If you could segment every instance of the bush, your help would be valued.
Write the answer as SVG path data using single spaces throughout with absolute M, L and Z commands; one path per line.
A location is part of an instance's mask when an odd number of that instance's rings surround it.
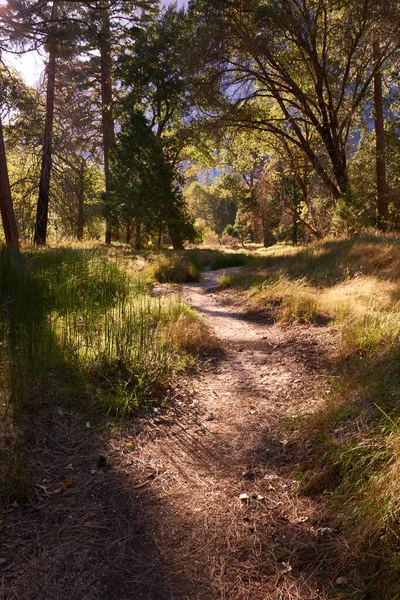
M 192 261 L 188 261 L 179 256 L 167 256 L 163 255 L 156 258 L 151 268 L 152 274 L 155 280 L 161 283 L 176 283 L 195 282 L 200 281 L 201 277 L 200 267 Z
M 230 253 L 228 254 L 220 254 L 214 257 L 211 262 L 210 266 L 210 270 L 215 270 L 223 268 L 243 266 L 247 265 L 249 261 L 249 257 L 242 253 Z

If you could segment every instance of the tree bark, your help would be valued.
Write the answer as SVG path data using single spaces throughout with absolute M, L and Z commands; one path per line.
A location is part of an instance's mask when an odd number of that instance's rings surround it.
M 34 241 L 35 245 L 45 245 L 47 237 L 48 214 L 49 204 L 50 182 L 52 163 L 52 147 L 55 93 L 55 85 L 57 46 L 54 35 L 51 32 L 49 42 L 49 56 L 47 68 L 46 114 L 42 152 L 42 160 L 39 187 L 39 195 L 37 205 Z M 54 0 L 52 10 L 52 19 L 55 19 L 56 13 L 56 2 Z
M 85 224 L 84 215 L 84 200 L 85 188 L 84 181 L 85 161 L 83 157 L 81 160 L 79 174 L 79 180 L 78 203 L 78 207 L 77 230 L 77 234 L 76 234 L 78 241 L 82 241 L 84 232 L 84 222 Z
M 18 248 L 19 242 L 16 220 L 13 206 L 10 186 L 7 165 L 2 123 L 0 114 L 0 209 L 3 228 L 6 240 L 7 247 L 13 247 Z
M 135 225 L 135 250 L 139 252 L 141 251 L 141 219 L 137 217 Z
M 130 244 L 132 235 L 131 224 L 129 220 L 126 225 L 126 243 L 129 244 Z
M 184 245 L 180 234 L 177 230 L 173 224 L 168 224 L 168 229 L 169 235 L 171 239 L 172 245 L 174 250 L 182 250 L 184 249 Z
M 99 38 L 99 42 L 101 69 L 101 91 L 102 113 L 103 144 L 104 164 L 106 195 L 110 194 L 110 153 L 115 141 L 115 136 L 112 103 L 113 102 L 112 93 L 111 56 L 110 29 L 110 18 L 108 9 L 104 7 L 102 16 L 103 22 L 103 26 Z M 112 224 L 109 218 L 106 221 L 106 226 L 105 243 L 110 245 L 112 236 Z
M 387 189 L 386 168 L 385 145 L 384 119 L 382 85 L 382 75 L 381 70 L 377 70 L 374 76 L 374 98 L 375 120 L 376 146 L 376 164 L 377 186 L 377 225 L 380 230 L 386 230 L 388 222 L 388 204 Z M 379 42 L 374 42 L 373 50 L 375 61 L 379 56 Z

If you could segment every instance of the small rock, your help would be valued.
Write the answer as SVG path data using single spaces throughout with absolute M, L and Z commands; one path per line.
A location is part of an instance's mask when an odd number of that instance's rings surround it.
M 240 500 L 243 501 L 247 501 L 251 498 L 246 493 L 242 493 L 239 497 Z

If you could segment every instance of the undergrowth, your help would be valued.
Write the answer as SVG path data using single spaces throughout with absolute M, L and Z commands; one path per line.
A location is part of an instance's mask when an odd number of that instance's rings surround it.
M 213 270 L 230 267 L 243 266 L 248 264 L 255 260 L 254 256 L 240 252 L 226 252 L 222 250 L 206 249 L 200 249 L 196 248 L 178 252 L 166 251 L 146 255 L 134 256 L 134 264 L 141 263 L 142 275 L 150 281 L 154 280 L 163 283 L 175 283 L 196 282 L 201 280 L 201 272 L 205 270 Z M 142 265 L 143 258 L 147 259 L 147 266 Z
M 195 355 L 217 344 L 198 316 L 176 297 L 152 297 L 147 292 L 147 282 L 132 276 L 125 265 L 93 251 L 58 249 L 45 251 L 15 252 L 4 250 L 0 252 L 0 351 L 1 357 L 0 396 L 3 400 L 3 418 L 14 431 L 14 446 L 2 455 L 1 473 L 3 497 L 8 501 L 22 495 L 24 478 L 18 448 L 18 428 L 22 428 L 27 414 L 49 406 L 72 405 L 88 411 L 99 409 L 120 417 L 126 417 L 162 404 L 172 376 L 192 363 Z

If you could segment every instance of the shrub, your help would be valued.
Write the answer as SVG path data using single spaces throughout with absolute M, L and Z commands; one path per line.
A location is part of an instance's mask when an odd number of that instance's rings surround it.
M 200 280 L 201 276 L 201 272 L 199 266 L 190 261 L 190 262 L 179 256 L 167 256 L 163 255 L 156 258 L 151 268 L 152 275 L 157 282 L 164 283 L 176 283 L 195 282 Z
M 249 261 L 249 257 L 242 253 L 231 253 L 223 254 L 221 253 L 214 257 L 210 265 L 210 270 L 215 270 L 223 268 L 242 266 L 247 265 Z

